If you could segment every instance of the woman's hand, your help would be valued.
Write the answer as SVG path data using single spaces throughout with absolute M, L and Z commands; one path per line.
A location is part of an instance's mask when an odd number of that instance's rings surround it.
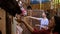
M 41 29 L 43 29 L 47 30 L 47 26 L 45 26 Z

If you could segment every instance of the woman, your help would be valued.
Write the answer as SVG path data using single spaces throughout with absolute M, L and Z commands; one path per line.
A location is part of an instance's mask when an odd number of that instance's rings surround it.
M 22 28 L 20 25 L 21 25 L 21 18 L 21 14 L 16 14 L 15 18 L 16 25 L 16 34 L 22 34 L 23 29 Z M 18 21 L 16 21 L 17 20 L 18 18 Z M 19 20 L 20 22 L 18 22 Z
M 48 25 L 49 23 L 48 18 L 47 18 L 45 13 L 43 11 L 42 16 L 41 18 L 31 17 L 29 18 L 35 19 L 40 21 L 40 31 L 42 29 L 46 29 L 47 30 L 48 29 Z

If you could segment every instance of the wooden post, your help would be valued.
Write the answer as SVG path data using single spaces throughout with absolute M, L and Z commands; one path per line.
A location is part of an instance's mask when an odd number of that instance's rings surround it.
M 0 29 L 2 32 L 2 34 L 6 34 L 6 12 L 2 9 L 0 9 Z

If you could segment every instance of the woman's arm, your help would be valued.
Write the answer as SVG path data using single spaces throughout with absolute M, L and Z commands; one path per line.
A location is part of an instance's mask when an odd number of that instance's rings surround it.
M 41 18 L 34 17 L 30 16 L 26 16 L 29 18 L 36 19 L 36 20 L 40 20 Z
M 22 20 L 25 26 L 32 32 L 34 31 L 34 28 L 28 24 L 26 20 L 28 18 L 24 18 L 24 20 Z

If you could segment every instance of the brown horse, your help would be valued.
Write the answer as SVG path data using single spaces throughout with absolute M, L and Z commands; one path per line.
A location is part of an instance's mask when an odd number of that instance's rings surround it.
M 56 26 L 55 22 L 55 18 L 54 15 L 56 14 L 56 10 L 55 12 L 52 8 L 52 10 L 48 10 L 48 15 L 49 13 L 48 17 L 49 21 L 49 28 L 53 34 L 54 27 Z

